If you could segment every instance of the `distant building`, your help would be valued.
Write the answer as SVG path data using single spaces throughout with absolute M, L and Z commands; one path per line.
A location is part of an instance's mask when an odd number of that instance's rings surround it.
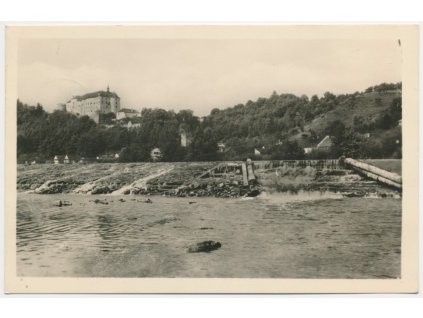
M 151 151 L 150 155 L 152 160 L 155 161 L 160 161 L 162 158 L 162 154 L 160 149 L 159 148 L 155 148 Z
M 187 147 L 187 135 L 185 131 L 183 129 L 180 134 L 181 138 L 181 146 L 183 147 Z
M 308 140 L 302 142 L 301 145 L 305 154 L 309 154 L 313 152 L 318 150 L 321 151 L 329 151 L 333 144 L 331 137 L 327 135 L 316 145 L 312 141 Z
M 330 136 L 327 135 L 317 144 L 316 149 L 321 150 L 328 150 L 332 147 L 333 143 Z
M 118 113 L 120 109 L 120 97 L 114 92 L 110 92 L 108 86 L 106 91 L 99 91 L 90 93 L 80 96 L 75 96 L 67 102 L 65 106 L 67 112 L 73 113 L 79 116 L 87 116 L 94 120 L 94 121 L 99 124 L 100 114 L 113 113 Z
M 255 148 L 254 151 L 255 156 L 260 156 L 261 154 L 261 152 Z
M 304 147 L 306 148 L 302 148 L 304 149 L 304 153 L 307 154 L 311 153 L 313 151 L 313 147 Z
M 120 111 L 116 113 L 116 120 L 120 120 L 133 118 L 136 117 L 140 117 L 141 115 L 138 111 L 131 109 L 121 109 Z
M 180 138 L 181 146 L 183 147 L 187 147 L 191 144 L 192 140 L 192 138 L 191 134 L 188 133 L 184 128 L 180 128 Z
M 54 164 L 59 164 L 63 162 L 63 159 L 64 157 L 60 155 L 55 155 L 53 160 Z
M 140 128 L 141 126 L 141 124 L 139 123 L 134 123 L 134 124 L 130 121 L 127 122 L 129 123 L 119 125 L 124 128 L 127 128 L 129 130 L 137 128 Z
M 220 143 L 217 144 L 218 152 L 222 152 L 221 153 L 225 151 L 226 146 L 225 144 L 220 142 Z
M 98 155 L 96 158 L 97 162 L 114 162 L 118 160 L 119 159 L 119 155 L 117 153 L 113 154 L 114 153 L 110 153 L 106 154 Z
M 66 163 L 66 164 L 70 163 L 68 155 L 55 155 L 53 160 L 54 164 L 62 164 Z

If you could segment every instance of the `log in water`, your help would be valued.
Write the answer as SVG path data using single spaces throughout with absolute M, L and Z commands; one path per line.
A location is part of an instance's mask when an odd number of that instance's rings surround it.
M 357 160 L 350 158 L 346 158 L 344 162 L 348 165 L 359 170 L 359 171 L 363 173 L 370 178 L 400 189 L 401 189 L 402 185 L 402 177 L 395 173 L 390 172 Z

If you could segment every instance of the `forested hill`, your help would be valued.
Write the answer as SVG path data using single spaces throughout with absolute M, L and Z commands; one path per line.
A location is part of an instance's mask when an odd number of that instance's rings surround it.
M 359 157 L 369 157 L 380 158 L 401 157 L 401 145 L 396 142 L 401 139 L 401 129 L 398 124 L 402 117 L 401 83 L 391 84 L 384 83 L 379 85 L 367 88 L 364 92 L 337 95 L 327 92 L 320 98 L 315 95 L 310 98 L 304 95 L 299 97 L 291 94 L 279 94 L 275 92 L 268 98 L 259 98 L 256 102 L 251 101 L 223 110 L 213 109 L 210 115 L 205 119 L 206 125 L 211 127 L 214 135 L 232 149 L 235 149 L 234 153 L 249 153 L 251 148 L 263 149 L 262 154 L 278 152 L 274 149 L 277 144 L 285 143 L 292 147 L 300 146 L 300 148 L 314 146 L 327 135 L 332 136 L 334 141 L 339 143 L 344 139 L 353 138 L 360 144 L 360 148 L 350 154 Z M 339 156 L 343 150 L 335 147 L 331 157 Z M 370 134 L 369 140 L 361 140 L 364 134 Z
M 142 117 L 130 120 L 141 125 L 136 129 L 128 129 L 119 124 L 111 125 L 111 116 L 105 116 L 108 125 L 96 124 L 87 117 L 80 117 L 61 111 L 50 113 L 45 112 L 41 105 L 29 106 L 19 101 L 17 106 L 18 130 L 18 161 L 34 160 L 41 161 L 50 160 L 55 154 L 71 154 L 75 156 L 94 157 L 106 154 L 119 153 L 120 161 L 149 161 L 151 148 L 160 147 L 165 161 L 204 160 L 235 160 L 254 155 L 254 149 L 260 149 L 262 159 L 301 159 L 307 157 L 330 157 L 335 158 L 341 155 L 349 155 L 358 158 L 401 158 L 401 128 L 399 124 L 402 112 L 401 93 L 401 83 L 391 84 L 384 83 L 353 94 L 337 95 L 327 92 L 321 97 L 296 96 L 292 94 L 279 94 L 275 92 L 268 98 L 261 98 L 221 110 L 213 109 L 210 114 L 200 120 L 191 110 L 183 110 L 177 113 L 160 109 L 143 109 Z M 314 147 L 326 134 L 333 138 L 333 147 L 324 153 L 317 151 L 306 155 L 303 147 Z M 182 130 L 187 132 L 190 142 L 189 147 L 181 147 L 180 134 Z M 217 143 L 223 143 L 225 147 L 223 152 L 217 152 Z

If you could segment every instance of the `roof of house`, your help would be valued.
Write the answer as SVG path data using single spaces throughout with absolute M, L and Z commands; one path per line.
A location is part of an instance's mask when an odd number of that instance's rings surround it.
M 324 137 L 316 147 L 317 148 L 327 147 L 331 147 L 333 144 L 333 143 L 330 136 L 328 135 Z

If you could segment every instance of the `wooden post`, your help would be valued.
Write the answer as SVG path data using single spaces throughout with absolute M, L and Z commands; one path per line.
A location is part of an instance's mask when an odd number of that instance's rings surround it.
M 253 162 L 251 161 L 247 161 L 247 167 L 248 177 L 248 181 L 252 181 L 255 180 L 254 170 L 253 166 Z
M 243 181 L 243 185 L 246 186 L 248 185 L 247 171 L 247 167 L 245 162 L 242 162 L 241 167 L 242 167 Z

